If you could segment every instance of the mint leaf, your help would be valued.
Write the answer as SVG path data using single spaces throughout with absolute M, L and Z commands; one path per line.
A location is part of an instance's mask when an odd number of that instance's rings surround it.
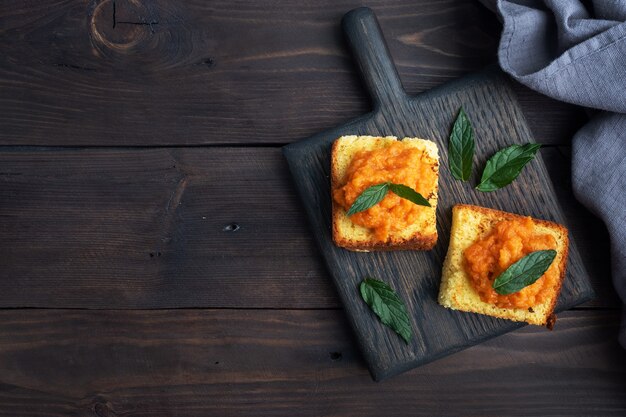
M 410 187 L 402 184 L 389 183 L 389 190 L 400 197 L 408 200 L 418 205 L 426 206 L 430 207 L 431 206 L 428 200 L 419 193 Z
M 363 299 L 380 319 L 382 323 L 391 328 L 404 339 L 407 345 L 412 337 L 412 331 L 409 316 L 406 307 L 392 288 L 384 282 L 373 278 L 367 278 L 360 283 L 360 292 Z
M 354 214 L 365 210 L 373 206 L 384 199 L 388 191 L 390 183 L 388 182 L 383 183 L 371 186 L 364 190 L 357 198 L 351 206 L 347 212 L 347 216 L 350 216 Z
M 557 254 L 556 250 L 539 250 L 531 253 L 514 263 L 495 279 L 492 285 L 493 289 L 499 294 L 504 295 L 515 293 L 537 281 L 547 270 L 551 265 Z
M 462 108 L 460 108 L 459 113 L 453 127 L 449 138 L 448 151 L 448 159 L 449 167 L 453 177 L 458 180 L 467 181 L 470 177 L 472 169 L 473 159 L 475 147 L 474 132 L 470 121 Z
M 395 194 L 416 204 L 430 207 L 429 201 L 419 193 L 406 185 L 384 182 L 367 188 L 360 194 L 351 206 L 346 214 L 350 216 L 354 214 L 365 210 L 373 206 L 383 200 L 389 190 Z
M 533 143 L 529 143 L 522 145 L 513 145 L 499 151 L 489 159 L 483 172 L 481 182 L 476 188 L 478 191 L 489 192 L 494 191 L 509 184 L 518 177 L 524 166 L 534 158 L 541 145 Z

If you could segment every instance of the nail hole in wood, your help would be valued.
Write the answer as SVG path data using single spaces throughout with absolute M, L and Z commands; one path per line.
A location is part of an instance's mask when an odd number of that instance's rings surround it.
M 235 232 L 239 230 L 240 228 L 240 226 L 236 223 L 232 223 L 227 225 L 223 228 L 223 231 L 231 232 Z
M 330 352 L 330 357 L 332 361 L 340 361 L 342 358 L 342 353 L 340 352 Z

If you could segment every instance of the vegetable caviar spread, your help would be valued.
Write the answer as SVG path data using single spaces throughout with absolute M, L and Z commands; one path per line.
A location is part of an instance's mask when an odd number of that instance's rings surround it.
M 501 221 L 495 225 L 492 231 L 474 243 L 464 251 L 464 266 L 474 287 L 478 292 L 482 300 L 503 308 L 530 308 L 545 301 L 550 293 L 550 289 L 557 285 L 559 280 L 558 267 L 556 262 L 552 264 L 545 274 L 533 284 L 524 288 L 518 292 L 508 295 L 498 295 L 492 287 L 493 281 L 512 264 L 533 251 L 551 249 L 556 249 L 557 245 L 555 238 L 549 234 L 542 234 L 536 231 L 534 224 L 530 216 L 522 219 L 508 220 Z
M 356 153 L 349 166 L 345 176 L 346 182 L 342 187 L 334 190 L 333 195 L 334 200 L 347 211 L 361 193 L 368 187 L 385 182 L 407 185 L 429 200 L 437 184 L 437 175 L 436 160 L 428 156 L 423 150 L 408 146 L 399 141 L 383 148 L 367 151 L 360 151 Z M 425 210 L 434 210 L 430 207 L 420 206 L 389 192 L 381 202 L 364 211 L 355 214 L 350 217 L 352 222 L 372 230 L 377 240 L 386 241 L 391 233 L 402 230 L 414 223 Z

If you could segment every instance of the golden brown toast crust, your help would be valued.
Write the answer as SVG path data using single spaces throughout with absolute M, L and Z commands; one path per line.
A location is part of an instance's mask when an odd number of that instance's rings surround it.
M 410 239 L 399 239 L 391 236 L 389 241 L 385 242 L 363 242 L 350 239 L 343 236 L 339 229 L 340 221 L 339 223 L 340 216 L 344 215 L 345 210 L 336 203 L 331 194 L 332 208 L 332 232 L 333 242 L 338 246 L 349 250 L 366 252 L 373 251 L 415 250 L 429 250 L 433 248 L 437 241 L 437 234 L 431 235 L 416 234 Z M 331 192 L 340 186 L 340 173 L 336 170 L 338 154 L 339 140 L 335 140 L 332 145 L 331 152 Z M 438 162 L 434 165 L 434 169 L 438 169 Z M 433 192 L 436 196 L 438 186 Z
M 359 251 L 383 251 L 406 250 L 431 250 L 435 245 L 437 240 L 437 236 L 427 236 L 419 235 L 412 239 L 397 241 L 391 240 L 390 242 L 366 244 L 348 239 L 340 239 L 337 224 L 336 216 L 340 215 L 339 211 L 334 202 L 333 204 L 332 210 L 333 212 L 333 240 L 336 245 L 350 250 Z
M 568 238 L 568 230 L 562 225 L 550 221 L 532 218 L 533 222 L 538 225 L 542 225 L 549 228 L 558 230 L 565 238 L 565 242 L 561 258 L 559 264 L 559 268 L 560 274 L 558 283 L 555 289 L 555 296 L 550 304 L 544 325 L 551 331 L 556 321 L 556 316 L 554 310 L 564 281 L 566 276 L 566 267 L 569 249 Z M 526 218 L 529 216 L 520 215 L 499 210 L 465 204 L 456 204 L 453 209 L 458 209 L 465 208 L 489 216 L 494 224 L 500 221 Z M 481 234 L 485 232 L 481 230 Z

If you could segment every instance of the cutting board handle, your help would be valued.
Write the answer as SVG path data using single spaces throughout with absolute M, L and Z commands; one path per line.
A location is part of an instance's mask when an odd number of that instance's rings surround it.
M 360 7 L 345 14 L 342 20 L 342 26 L 349 45 L 361 72 L 368 90 L 373 99 L 375 108 L 401 103 L 407 98 L 393 62 L 377 19 L 373 11 L 366 7 Z

